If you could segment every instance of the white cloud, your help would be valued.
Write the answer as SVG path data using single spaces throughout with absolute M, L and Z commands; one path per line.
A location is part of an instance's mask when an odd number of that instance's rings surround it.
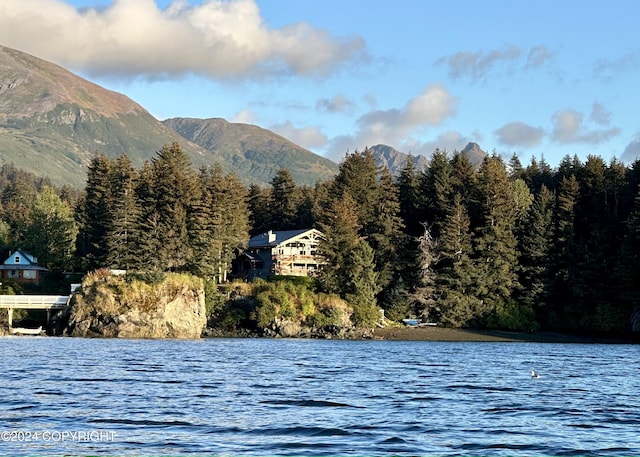
M 556 112 L 553 116 L 552 120 L 553 124 L 553 130 L 550 137 L 557 142 L 567 144 L 571 143 L 598 144 L 617 136 L 620 132 L 620 128 L 601 129 L 599 130 L 595 129 L 591 130 L 584 123 L 584 114 L 574 110 L 569 109 Z
M 257 114 L 248 109 L 244 109 L 235 114 L 228 122 L 236 123 L 251 124 L 256 124 L 258 120 Z
M 621 161 L 629 164 L 634 162 L 635 160 L 640 159 L 640 134 L 637 134 L 634 140 L 631 141 L 626 147 L 622 155 Z
M 603 105 L 597 102 L 592 104 L 592 110 L 590 114 L 590 119 L 594 122 L 600 125 L 608 125 L 610 121 L 611 113 L 605 109 Z
M 365 114 L 358 119 L 359 132 L 358 137 L 369 141 L 371 145 L 381 143 L 395 142 L 406 137 L 412 132 L 420 128 L 438 125 L 451 116 L 456 112 L 458 101 L 444 86 L 437 84 L 428 85 L 422 93 L 407 102 L 402 109 L 375 110 Z
M 511 70 L 517 68 L 516 64 L 525 70 L 540 67 L 552 59 L 552 55 L 546 46 L 540 45 L 531 48 L 527 51 L 513 45 L 507 45 L 502 48 L 485 51 L 462 51 L 449 56 L 445 56 L 437 60 L 435 64 L 445 64 L 448 68 L 449 76 L 454 79 L 458 79 L 467 77 L 474 81 L 481 80 L 496 67 L 502 64 L 509 66 Z M 526 54 L 526 60 L 522 62 L 525 52 Z
M 316 148 L 321 148 L 327 145 L 329 139 L 319 129 L 311 127 L 296 128 L 289 120 L 287 122 L 270 126 L 269 129 L 297 144 L 307 149 L 312 150 Z
M 501 49 L 492 50 L 487 52 L 479 51 L 475 52 L 465 51 L 441 58 L 436 63 L 446 64 L 449 70 L 449 75 L 454 79 L 458 79 L 467 75 L 474 80 L 483 78 L 495 65 L 501 62 L 510 62 L 514 61 L 520 57 L 522 52 L 518 47 L 511 45 Z
M 540 143 L 545 134 L 544 129 L 538 127 L 534 127 L 522 122 L 513 122 L 504 125 L 494 132 L 498 138 L 498 141 L 502 144 L 509 146 L 516 146 L 529 147 L 534 146 Z
M 1 0 L 0 5 L 0 43 L 30 53 L 73 69 L 85 71 L 94 76 L 110 75 L 131 77 L 164 78 L 193 73 L 212 78 L 255 77 L 288 74 L 314 74 L 330 72 L 343 62 L 363 56 L 365 45 L 360 37 L 337 37 L 302 22 L 272 30 L 266 25 L 254 0 L 206 0 L 194 5 L 178 0 L 162 11 L 153 0 L 115 0 L 110 6 L 100 9 L 90 8 L 78 10 L 59 0 Z
M 551 60 L 552 56 L 547 47 L 542 45 L 533 47 L 529 50 L 527 58 L 527 62 L 524 68 L 536 68 L 541 66 Z
M 615 76 L 632 71 L 640 68 L 640 51 L 626 54 L 614 59 L 601 59 L 595 64 L 593 72 L 595 76 L 606 81 L 612 80 Z
M 316 104 L 316 109 L 326 111 L 330 113 L 349 113 L 353 111 L 355 107 L 355 103 L 343 95 L 339 94 L 330 99 L 325 98 L 318 100 Z
M 438 149 L 450 152 L 456 151 L 460 151 L 472 140 L 468 137 L 456 131 L 448 131 L 439 134 L 434 141 L 421 142 L 409 140 L 402 145 L 402 152 L 409 153 L 413 155 L 423 155 L 429 158 L 437 148 Z
M 329 149 L 329 156 L 336 160 L 340 160 L 346 151 L 357 149 L 361 150 L 368 146 L 373 146 L 377 144 L 385 144 L 402 151 L 407 151 L 416 154 L 431 154 L 435 148 L 431 148 L 435 143 L 422 143 L 411 136 L 429 127 L 440 125 L 447 119 L 455 114 L 457 108 L 458 100 L 442 85 L 434 84 L 426 87 L 423 92 L 405 103 L 404 107 L 384 110 L 373 110 L 361 116 L 357 121 L 358 129 L 357 134 L 340 136 L 332 139 Z M 447 133 L 437 139 L 441 142 L 434 146 L 443 149 L 458 149 L 462 143 L 461 137 L 455 137 L 455 141 L 449 141 L 454 135 Z

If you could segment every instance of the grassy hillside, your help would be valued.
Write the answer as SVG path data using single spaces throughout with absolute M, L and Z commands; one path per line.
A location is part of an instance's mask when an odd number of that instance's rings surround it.
M 226 120 L 217 118 L 209 119 L 175 118 L 166 120 L 164 124 L 177 132 L 185 138 L 217 156 L 246 181 L 247 176 L 253 178 L 254 182 L 268 183 L 279 169 L 288 168 L 297 184 L 313 185 L 317 182 L 330 179 L 337 173 L 338 165 L 330 160 L 315 154 L 268 130 L 254 125 L 227 122 Z

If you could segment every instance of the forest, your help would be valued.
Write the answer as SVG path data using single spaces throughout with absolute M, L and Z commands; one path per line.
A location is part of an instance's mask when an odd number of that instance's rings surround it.
M 297 186 L 287 169 L 279 169 L 268 186 L 246 185 L 217 165 L 195 170 L 179 144 L 165 145 L 153 159 L 137 170 L 125 154 L 114 160 L 97 152 L 90 163 L 84 191 L 55 185 L 5 164 L 0 170 L 0 249 L 6 259 L 12 249 L 23 249 L 37 256 L 53 277 L 63 272 L 84 272 L 104 268 L 150 273 L 185 272 L 205 278 L 209 284 L 220 285 L 232 280 L 232 258 L 246 247 L 250 236 L 270 230 L 316 228 L 326 235 L 318 250 L 326 263 L 309 288 L 325 297 L 338 297 L 353 309 L 352 320 L 362 326 L 374 326 L 383 308 L 386 319 L 399 321 L 411 317 L 445 326 L 533 331 L 540 329 L 588 334 L 617 335 L 637 331 L 640 326 L 640 160 L 630 165 L 590 155 L 584 161 L 567 155 L 555 169 L 534 157 L 525 167 L 515 155 L 507 162 L 495 153 L 474 166 L 464 153 L 435 150 L 427 170 L 415 170 L 410 159 L 396 178 L 387 168 L 378 167 L 369 149 L 345 154 L 334 179 L 311 186 Z

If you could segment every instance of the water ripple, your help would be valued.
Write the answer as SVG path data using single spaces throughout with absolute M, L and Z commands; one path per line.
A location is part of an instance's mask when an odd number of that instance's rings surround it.
M 219 339 L 198 341 L 156 340 L 89 340 L 65 338 L 0 338 L 0 354 L 6 368 L 0 381 L 0 429 L 3 455 L 190 455 L 428 455 L 601 455 L 640 454 L 636 428 L 640 420 L 638 347 L 621 345 L 573 345 L 522 343 L 468 343 Z M 93 433 L 113 434 L 113 440 L 42 439 L 42 433 Z M 27 432 L 40 434 L 40 440 L 18 441 Z M 529 374 L 532 368 L 543 373 L 543 378 L 532 380 Z

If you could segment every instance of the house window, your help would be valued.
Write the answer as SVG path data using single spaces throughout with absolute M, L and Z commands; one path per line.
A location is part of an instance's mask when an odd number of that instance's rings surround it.
M 17 270 L 10 270 L 8 273 L 8 278 L 16 279 L 19 278 L 19 271 Z
M 25 270 L 23 273 L 23 278 L 26 279 L 36 279 L 36 271 L 34 270 Z
M 20 256 L 15 256 L 14 261 L 14 263 L 19 264 L 20 262 Z

